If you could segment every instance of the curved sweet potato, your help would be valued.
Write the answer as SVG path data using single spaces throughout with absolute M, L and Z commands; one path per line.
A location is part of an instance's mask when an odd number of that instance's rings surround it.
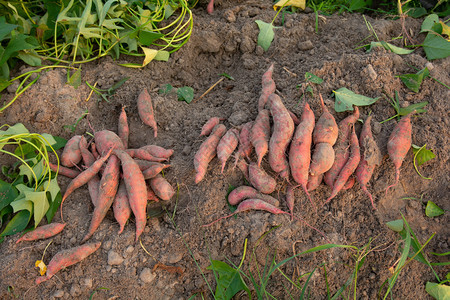
M 223 173 L 224 167 L 225 169 L 226 162 L 236 148 L 238 144 L 238 140 L 239 132 L 235 129 L 229 129 L 221 139 L 217 147 L 217 156 L 219 160 L 220 160 L 222 165 L 221 169 L 221 173 Z
M 81 137 L 80 135 L 76 135 L 74 136 L 68 140 L 60 157 L 61 164 L 66 167 L 72 167 L 79 163 L 80 162 L 82 158 L 79 146 L 79 144 Z
M 265 194 L 269 194 L 275 191 L 276 185 L 276 180 L 265 172 L 262 168 L 258 167 L 255 163 L 251 162 L 249 166 L 249 180 L 253 187 L 254 187 L 260 192 Z
M 311 160 L 310 169 L 310 175 L 315 176 L 324 173 L 330 169 L 334 161 L 335 157 L 335 153 L 332 147 L 329 143 L 317 143 L 315 147 Z

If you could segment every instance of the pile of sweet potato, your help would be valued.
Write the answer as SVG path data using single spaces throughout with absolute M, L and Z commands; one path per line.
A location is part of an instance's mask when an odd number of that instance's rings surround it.
M 371 115 L 366 119 L 358 137 L 355 130 L 355 124 L 359 117 L 359 108 L 354 106 L 354 112 L 338 123 L 325 105 L 320 94 L 322 112 L 317 121 L 314 113 L 306 101 L 300 119 L 285 107 L 280 97 L 275 93 L 276 87 L 272 76 L 274 67 L 272 64 L 262 77 L 262 92 L 258 102 L 258 114 L 255 120 L 236 128 L 226 129 L 217 117 L 212 118 L 203 126 L 201 135 L 210 135 L 201 145 L 194 159 L 196 174 L 195 183 L 199 182 L 204 178 L 209 162 L 217 155 L 222 164 L 222 173 L 228 159 L 237 148 L 235 163 L 243 172 L 248 181 L 253 187 L 240 187 L 230 194 L 228 200 L 231 204 L 235 205 L 246 199 L 259 199 L 274 207 L 278 206 L 278 200 L 268 195 L 274 192 L 277 184 L 276 179 L 265 171 L 261 164 L 264 157 L 268 155 L 268 163 L 272 171 L 288 183 L 286 195 L 287 206 L 292 212 L 294 205 L 294 188 L 301 187 L 315 208 L 316 205 L 308 193 L 324 182 L 331 188 L 331 194 L 322 205 L 334 198 L 340 191 L 351 188 L 356 180 L 371 201 L 374 209 L 375 207 L 372 196 L 367 189 L 367 184 L 371 179 L 375 166 L 381 163 L 380 151 L 371 133 Z M 396 167 L 396 184 L 398 181 L 399 168 L 411 144 L 411 133 L 410 114 L 398 123 L 389 140 L 388 147 L 389 154 Z M 252 207 L 247 209 L 261 209 L 269 211 L 266 207 Z M 255 155 L 251 155 L 254 149 Z

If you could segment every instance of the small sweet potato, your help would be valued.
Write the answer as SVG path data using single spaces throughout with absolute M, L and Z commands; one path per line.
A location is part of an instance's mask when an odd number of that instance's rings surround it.
M 265 172 L 262 168 L 258 167 L 256 163 L 251 162 L 249 166 L 249 180 L 253 187 L 254 187 L 260 192 L 265 194 L 269 194 L 275 191 L 276 185 L 276 180 Z
M 310 192 L 318 188 L 323 180 L 324 174 L 318 174 L 320 175 L 313 176 L 309 176 L 308 178 L 308 182 L 306 188 L 308 192 Z
M 118 129 L 118 135 L 122 141 L 123 144 L 125 148 L 128 148 L 129 131 L 129 127 L 127 119 L 127 117 L 124 106 L 122 106 L 122 108 L 121 112 L 119 116 Z
M 171 185 L 165 178 L 158 174 L 158 175 L 150 179 L 150 184 L 151 188 L 154 192 L 160 199 L 165 200 L 167 201 L 171 199 L 175 193 L 175 191 Z
M 242 127 L 239 134 L 239 148 L 237 153 L 236 156 L 235 167 L 239 158 L 245 157 L 249 158 L 252 152 L 253 148 L 250 138 L 251 130 L 253 126 L 253 121 L 252 121 L 245 123 Z
M 239 139 L 238 141 L 239 132 L 235 129 L 229 129 L 221 139 L 217 147 L 217 156 L 219 160 L 220 160 L 222 165 L 221 169 L 221 173 L 223 173 L 224 167 L 225 169 L 226 162 L 236 148 L 238 144 Z
M 123 180 L 121 180 L 119 184 L 119 187 L 113 203 L 113 208 L 114 216 L 120 227 L 118 234 L 122 233 L 124 229 L 124 227 L 131 215 L 131 209 L 130 207 L 125 184 Z
M 315 145 L 313 154 L 311 159 L 310 170 L 310 175 L 315 176 L 324 173 L 330 169 L 334 161 L 335 157 L 335 153 L 331 144 L 327 143 L 319 143 Z
M 166 149 L 162 147 L 155 145 L 147 145 L 140 148 L 146 151 L 151 155 L 159 158 L 163 158 L 168 159 L 173 155 L 174 151 L 173 149 Z
M 66 225 L 66 223 L 52 223 L 46 225 L 40 226 L 35 229 L 32 231 L 26 233 L 20 238 L 16 241 L 16 244 L 22 241 L 34 241 L 42 239 L 44 239 L 52 237 L 56 235 L 62 231 Z
M 61 164 L 66 167 L 72 167 L 76 165 L 80 162 L 82 158 L 81 153 L 79 148 L 79 144 L 81 137 L 80 135 L 76 135 L 69 139 L 64 148 L 63 152 L 60 157 Z
M 157 125 L 154 114 L 151 97 L 146 88 L 144 88 L 138 97 L 137 102 L 138 111 L 140 118 L 144 124 L 148 125 L 149 126 L 153 129 L 155 139 L 157 136 Z
M 279 201 L 276 199 L 268 195 L 258 192 L 255 188 L 248 186 L 240 186 L 229 193 L 228 197 L 228 201 L 230 205 L 237 205 L 242 201 L 246 199 L 251 198 L 260 199 L 277 207 L 279 206 Z
M 338 134 L 338 127 L 334 118 L 328 110 L 324 103 L 323 99 L 321 94 L 319 94 L 321 102 L 323 112 L 316 124 L 313 133 L 313 141 L 315 144 L 322 143 L 327 143 L 333 146 L 337 140 Z
M 269 147 L 270 131 L 270 124 L 269 111 L 265 109 L 261 109 L 259 112 L 255 120 L 252 128 L 250 134 L 250 140 L 255 150 L 257 157 L 257 162 L 258 166 L 260 166 L 262 159 L 268 151 Z
M 221 118 L 217 117 L 212 117 L 204 124 L 201 131 L 200 136 L 208 135 L 213 131 L 214 127 L 220 123 Z

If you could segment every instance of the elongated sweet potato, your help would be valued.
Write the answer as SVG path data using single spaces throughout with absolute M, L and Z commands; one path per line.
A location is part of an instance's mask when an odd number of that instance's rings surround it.
M 271 65 L 267 71 L 263 74 L 262 79 L 262 92 L 260 97 L 258 101 L 258 111 L 265 109 L 266 104 L 270 95 L 275 92 L 276 88 L 275 82 L 272 78 L 274 68 L 274 64 L 271 64 Z
M 149 167 L 142 171 L 142 173 L 144 177 L 145 180 L 153 178 L 161 172 L 162 170 L 167 168 L 171 166 L 169 165 L 167 165 L 158 163 L 154 165 Z
M 415 112 L 415 111 L 402 118 L 397 124 L 394 128 L 388 140 L 387 147 L 388 152 L 389 156 L 395 167 L 396 173 L 395 177 L 395 181 L 392 185 L 388 186 L 386 190 L 386 195 L 390 187 L 391 188 L 399 183 L 400 168 L 405 157 L 411 147 L 412 141 L 412 132 L 411 117 Z
M 151 155 L 155 157 L 168 159 L 170 157 L 173 155 L 174 151 L 173 149 L 166 149 L 162 147 L 155 145 L 147 145 L 140 148 L 146 151 Z
M 54 172 L 69 178 L 76 178 L 80 173 L 80 171 L 76 170 L 61 166 L 61 164 L 59 167 L 56 165 L 50 162 L 48 164 L 51 170 Z
M 265 172 L 262 168 L 258 167 L 256 163 L 251 162 L 249 166 L 249 180 L 253 187 L 254 187 L 260 192 L 265 194 L 269 194 L 275 191 L 276 185 L 276 180 Z
M 314 131 L 315 121 L 314 114 L 307 102 L 305 104 L 300 123 L 297 127 L 290 146 L 289 155 L 289 162 L 291 174 L 294 179 L 302 188 L 307 195 L 310 202 L 314 205 L 310 197 L 307 187 L 311 157 L 312 132 Z
M 79 163 L 81 160 L 81 155 L 79 147 L 79 142 L 81 138 L 81 136 L 80 135 L 76 135 L 69 139 L 64 148 L 63 152 L 60 157 L 61 164 L 66 167 L 72 167 Z
M 115 153 L 119 158 L 122 164 L 123 175 L 123 179 L 126 187 L 130 207 L 135 217 L 136 223 L 136 235 L 135 242 L 137 242 L 139 237 L 144 230 L 146 223 L 147 190 L 147 189 L 144 177 L 137 164 L 125 151 L 117 150 L 116 149 Z
M 293 187 L 290 185 L 288 185 L 286 192 L 286 203 L 291 215 L 291 220 L 292 220 L 294 215 L 293 215 L 295 200 L 295 193 Z
M 131 215 L 131 209 L 129 203 L 127 192 L 125 184 L 123 180 L 121 180 L 119 184 L 119 187 L 113 203 L 113 208 L 114 216 L 120 227 L 118 234 L 122 233 L 124 229 L 124 227 Z
M 128 149 L 126 150 L 127 154 L 131 156 L 133 158 L 141 159 L 154 162 L 161 162 L 166 161 L 169 159 L 162 157 L 157 157 L 151 154 L 147 151 L 144 149 L 141 148 L 137 149 Z
M 204 124 L 201 131 L 200 136 L 208 135 L 212 132 L 216 125 L 218 125 L 222 119 L 223 118 L 216 117 L 212 117 Z
M 209 162 L 216 156 L 216 149 L 221 137 L 226 133 L 226 127 L 222 124 L 218 124 L 215 128 L 212 133 L 201 145 L 194 158 L 194 166 L 197 173 L 195 179 L 196 184 L 200 182 L 204 177 L 206 173 Z
M 44 239 L 52 237 L 56 235 L 62 231 L 66 225 L 66 223 L 52 223 L 46 225 L 40 226 L 35 229 L 32 231 L 26 233 L 20 238 L 16 241 L 16 244 L 22 241 L 34 241 L 42 239 Z
M 118 135 L 122 141 L 123 145 L 124 145 L 125 149 L 128 148 L 129 131 L 129 127 L 127 119 L 127 117 L 124 106 L 122 106 L 122 108 L 121 112 L 119 116 L 118 129 Z
M 279 201 L 276 199 L 268 195 L 258 192 L 255 188 L 248 186 L 240 186 L 229 193 L 228 197 L 228 201 L 230 205 L 236 205 L 240 203 L 242 201 L 246 199 L 251 198 L 260 199 L 277 207 L 279 206 Z
M 153 129 L 155 139 L 157 136 L 157 125 L 154 114 L 152 102 L 150 95 L 147 90 L 148 89 L 144 88 L 138 97 L 137 102 L 138 111 L 140 118 L 144 124 L 148 125 L 149 126 Z
M 163 200 L 167 201 L 171 199 L 175 193 L 175 191 L 172 186 L 165 178 L 158 174 L 154 177 L 150 179 L 150 184 L 151 188 L 158 197 Z
M 39 284 L 43 282 L 52 278 L 56 273 L 62 269 L 66 268 L 81 261 L 101 247 L 101 241 L 96 243 L 91 243 L 60 251 L 52 258 L 47 268 L 46 275 L 36 278 L 36 284 Z
M 319 94 L 321 102 L 323 112 L 316 124 L 313 133 L 313 140 L 314 144 L 323 143 L 327 143 L 333 146 L 337 140 L 338 134 L 338 127 L 334 118 L 328 110 L 324 103 L 323 99 L 321 94 Z
M 260 167 L 262 159 L 268 151 L 269 147 L 270 131 L 270 124 L 269 111 L 265 109 L 259 110 L 259 112 L 255 120 L 252 128 L 250 134 L 250 140 L 255 150 L 257 157 L 257 163 Z
M 324 173 L 330 169 L 334 161 L 335 157 L 335 153 L 331 144 L 327 143 L 319 143 L 315 145 L 313 154 L 311 159 L 310 170 L 310 175 L 315 176 Z
M 95 162 L 95 158 L 93 154 L 89 151 L 86 139 L 82 137 L 79 144 L 81 155 L 82 153 L 83 163 L 88 167 L 89 167 Z M 88 188 L 91 199 L 92 202 L 95 207 L 98 199 L 98 195 L 100 180 L 99 176 L 96 173 L 88 182 Z
M 220 160 L 222 165 L 221 169 L 221 173 L 223 173 L 224 167 L 225 169 L 226 162 L 236 148 L 238 144 L 239 139 L 238 141 L 239 132 L 235 129 L 229 129 L 221 139 L 217 147 L 217 156 L 219 160 Z
M 336 178 L 347 161 L 350 153 L 349 150 L 349 141 L 351 134 L 351 128 L 359 118 L 359 110 L 357 106 L 355 106 L 353 114 L 347 117 L 340 122 L 338 127 L 339 129 L 338 138 L 336 144 L 334 145 L 335 155 L 335 159 L 333 164 L 331 168 L 325 173 L 324 178 L 325 183 L 332 188 L 334 184 Z
M 241 129 L 239 135 L 239 148 L 237 152 L 236 157 L 235 166 L 236 166 L 238 159 L 245 157 L 249 158 L 252 152 L 253 148 L 250 138 L 251 130 L 253 126 L 253 121 L 252 121 L 245 123 Z
M 112 205 L 118 189 L 120 172 L 120 162 L 116 155 L 111 155 L 102 176 L 100 180 L 98 198 L 94 210 L 89 228 L 87 233 L 81 242 L 83 243 L 91 237 L 100 225 Z
M 288 110 L 289 113 L 292 119 L 292 120 L 296 126 L 300 124 L 301 121 L 300 120 L 291 110 Z
M 285 154 L 287 147 L 291 140 L 294 130 L 294 124 L 286 108 L 282 102 L 280 97 L 275 94 L 271 94 L 268 99 L 271 113 L 273 120 L 273 132 L 269 144 L 269 163 L 273 171 L 278 173 L 289 169 L 289 164 Z

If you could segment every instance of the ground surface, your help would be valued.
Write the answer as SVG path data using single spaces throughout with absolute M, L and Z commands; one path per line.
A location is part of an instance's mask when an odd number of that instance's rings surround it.
M 102 241 L 101 249 L 80 263 L 60 272 L 50 280 L 38 286 L 33 283 L 38 274 L 33 263 L 40 258 L 48 241 L 15 243 L 19 236 L 8 237 L 0 246 L 0 298 L 48 299 L 55 298 L 87 299 L 95 292 L 93 299 L 186 299 L 195 294 L 213 298 L 208 286 L 215 290 L 214 274 L 206 269 L 212 259 L 239 264 L 244 248 L 244 240 L 248 239 L 247 254 L 241 270 L 248 274 L 263 270 L 267 257 L 278 262 L 292 255 L 327 242 L 321 235 L 297 221 L 263 212 L 247 212 L 205 228 L 201 226 L 229 213 L 225 198 L 229 187 L 244 185 L 243 174 L 229 163 L 221 175 L 218 159 L 212 160 L 205 179 L 198 185 L 194 184 L 193 156 L 204 139 L 199 137 L 201 126 L 212 116 L 223 117 L 227 129 L 255 119 L 261 87 L 261 76 L 272 62 L 275 66 L 274 77 L 278 93 L 288 108 L 300 116 L 304 101 L 296 85 L 304 82 L 304 72 L 311 72 L 325 80 L 315 88 L 315 98 L 307 97 L 317 119 L 321 112 L 317 92 L 323 93 L 327 105 L 338 121 L 348 114 L 334 112 L 332 91 L 344 87 L 372 98 L 398 91 L 403 106 L 428 100 L 428 112 L 413 119 L 413 144 L 430 146 L 438 157 L 421 167 L 421 171 L 434 180 L 422 180 L 414 170 L 411 150 L 401 169 L 400 183 L 385 196 L 384 190 L 394 179 L 393 165 L 387 157 L 386 142 L 396 122 L 377 123 L 395 114 L 385 98 L 370 106 L 361 108 L 361 118 L 365 119 L 371 110 L 374 117 L 373 131 L 384 158 L 369 185 L 378 210 L 372 210 L 369 201 L 357 184 L 351 189 L 341 193 L 329 204 L 315 212 L 300 189 L 296 190 L 295 214 L 325 233 L 330 242 L 361 247 L 373 239 L 372 247 L 380 247 L 369 254 L 358 275 L 357 294 L 360 299 L 375 299 L 382 284 L 390 275 L 389 269 L 399 258 L 397 235 L 386 227 L 385 222 L 401 218 L 400 211 L 404 214 L 420 241 L 424 242 L 433 233 L 437 234 L 426 248 L 427 252 L 449 252 L 448 214 L 432 219 L 425 216 L 423 203 L 415 200 L 400 200 L 407 196 L 431 200 L 444 209 L 450 209 L 449 204 L 449 90 L 431 79 L 425 79 L 419 93 L 411 93 L 395 75 L 415 72 L 411 65 L 421 70 L 427 62 L 421 48 L 410 55 L 401 56 L 378 49 L 370 53 L 355 48 L 369 35 L 363 16 L 356 14 L 318 18 L 318 33 L 315 32 L 315 15 L 311 13 L 287 14 L 284 27 L 279 21 L 274 42 L 266 53 L 256 44 L 258 29 L 255 20 L 270 22 L 275 13 L 267 0 L 220 4 L 211 17 L 202 5 L 194 10 L 194 31 L 190 41 L 167 62 L 153 62 L 143 70 L 127 69 L 108 58 L 82 66 L 82 79 L 106 89 L 123 77 L 130 77 L 109 103 L 96 101 L 95 96 L 86 102 L 90 89 L 84 84 L 77 89 L 65 84 L 67 74 L 62 70 L 48 71 L 0 117 L 1 124 L 23 122 L 31 132 L 46 132 L 69 139 L 73 134 L 62 126 L 72 124 L 88 108 L 89 118 L 80 122 L 75 133 L 92 132 L 87 122 L 96 130 L 116 130 L 121 107 L 125 104 L 131 129 L 130 147 L 156 144 L 176 150 L 165 176 L 180 191 L 166 207 L 171 217 L 174 213 L 175 228 L 168 215 L 150 218 L 141 240 L 148 253 L 139 244 L 134 244 L 134 219 L 129 222 L 121 236 L 117 235 L 118 227 L 111 211 L 91 240 Z M 332 294 L 345 283 L 354 268 L 353 251 L 332 249 L 293 259 L 281 268 L 286 277 L 277 271 L 271 277 L 266 289 L 276 298 L 299 297 L 301 291 L 290 284 L 287 277 L 303 285 L 307 277 L 300 277 L 325 262 L 327 280 Z M 67 225 L 63 233 L 54 238 L 45 255 L 46 263 L 57 251 L 78 245 L 88 228 L 93 208 L 86 187 L 78 189 L 66 202 L 64 208 Z M 431 270 L 414 260 L 403 270 L 393 291 L 395 299 L 426 299 L 425 282 L 435 280 Z M 177 101 L 176 95 L 158 95 L 157 90 L 167 82 L 176 87 L 192 86 L 197 98 L 214 83 L 224 71 L 236 80 L 224 80 L 202 99 L 190 104 Z M 152 93 L 159 130 L 158 138 L 153 138 L 153 132 L 139 120 L 135 103 L 138 94 L 145 87 Z M 367 17 L 381 41 L 402 35 L 400 19 L 393 21 Z M 325 299 L 327 291 L 324 269 L 319 268 L 309 283 L 311 299 Z M 430 75 L 449 85 L 449 58 L 432 62 Z M 418 44 L 425 36 L 419 35 L 421 20 L 406 19 L 406 28 Z M 330 193 L 328 186 L 322 185 L 311 195 L 317 204 L 322 203 Z M 287 210 L 284 199 L 286 185 L 278 178 L 278 191 L 272 195 L 280 198 L 281 208 Z M 161 268 L 151 271 L 157 263 L 181 268 L 182 275 Z M 59 182 L 63 192 L 70 180 L 61 176 Z M 446 276 L 443 267 L 435 267 L 440 277 Z M 158 209 L 158 204 L 150 204 L 151 212 Z M 119 62 L 129 62 L 131 58 L 123 57 Z M 266 158 L 262 165 L 270 171 Z M 245 299 L 247 294 L 241 293 L 236 297 Z M 58 213 L 54 220 L 61 221 Z

